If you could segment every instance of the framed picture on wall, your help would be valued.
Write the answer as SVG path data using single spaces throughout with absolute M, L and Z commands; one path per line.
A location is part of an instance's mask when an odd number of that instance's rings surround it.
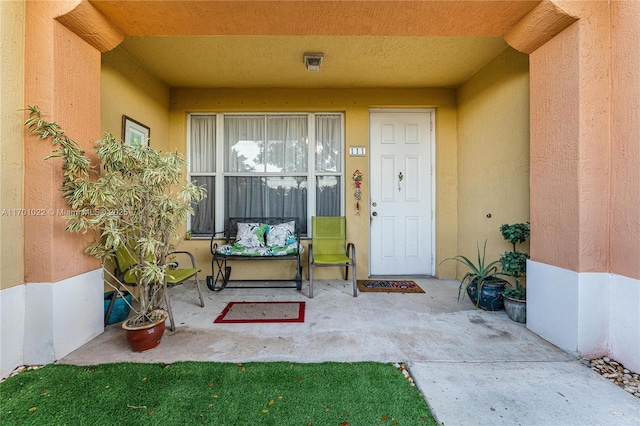
M 122 119 L 122 138 L 123 142 L 127 144 L 132 145 L 136 143 L 144 144 L 148 144 L 149 139 L 150 135 L 150 128 L 139 122 L 123 114 Z

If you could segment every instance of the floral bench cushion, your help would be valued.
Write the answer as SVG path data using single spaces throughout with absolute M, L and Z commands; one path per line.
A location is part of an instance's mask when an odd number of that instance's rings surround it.
M 249 256 L 258 257 L 279 256 L 296 254 L 298 253 L 297 242 L 283 247 L 276 246 L 270 247 L 246 247 L 238 243 L 221 245 L 217 248 L 216 253 L 228 256 Z M 304 248 L 300 246 L 300 253 L 304 252 Z
M 292 221 L 274 225 L 269 225 L 262 223 L 238 223 L 238 228 L 235 242 L 232 244 L 227 244 L 217 247 L 216 253 L 228 256 L 265 257 L 292 255 L 304 252 L 303 245 L 298 246 L 297 239 L 295 233 L 295 223 Z

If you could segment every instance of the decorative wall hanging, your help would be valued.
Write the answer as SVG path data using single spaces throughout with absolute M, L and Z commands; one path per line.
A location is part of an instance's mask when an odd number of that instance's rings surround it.
M 358 170 L 356 170 L 353 175 L 353 178 L 356 189 L 354 195 L 355 200 L 356 198 L 356 213 L 358 216 L 360 212 L 359 207 L 359 202 L 361 198 L 361 193 L 362 173 Z
M 123 114 L 122 119 L 122 139 L 125 144 L 133 145 L 137 143 L 140 144 L 148 144 L 149 139 L 150 135 L 150 128 L 139 122 Z

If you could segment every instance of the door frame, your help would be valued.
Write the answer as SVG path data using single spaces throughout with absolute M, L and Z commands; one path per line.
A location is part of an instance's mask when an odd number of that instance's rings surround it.
M 431 275 L 426 275 L 435 277 L 436 269 L 436 241 L 437 237 L 436 232 L 436 198 L 436 177 L 436 128 L 436 108 L 369 108 L 368 130 L 369 136 L 369 170 L 372 170 L 371 139 L 371 115 L 375 113 L 430 113 L 429 133 L 430 147 L 431 202 L 431 254 L 430 265 Z M 371 255 L 371 246 L 372 242 L 371 229 L 371 205 L 368 206 L 369 216 L 369 248 L 368 271 L 368 276 L 372 278 L 371 271 L 371 266 L 372 262 Z M 372 184 L 369 178 L 368 191 L 369 205 L 371 202 L 372 191 L 371 188 Z

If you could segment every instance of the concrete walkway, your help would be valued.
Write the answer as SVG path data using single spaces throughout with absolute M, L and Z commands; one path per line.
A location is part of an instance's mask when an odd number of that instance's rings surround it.
M 508 318 L 505 312 L 487 312 L 475 309 L 468 299 L 457 302 L 457 280 L 415 279 L 425 294 L 362 293 L 356 298 L 352 297 L 349 283 L 341 281 L 315 281 L 313 299 L 308 299 L 306 282 L 301 293 L 291 289 L 228 289 L 214 294 L 205 288 L 205 308 L 197 306 L 197 294 L 192 283 L 171 289 L 172 304 L 178 327 L 174 333 L 167 331 L 158 348 L 142 353 L 130 352 L 119 324 L 108 326 L 103 334 L 62 359 L 61 363 L 84 365 L 112 362 L 171 362 L 183 360 L 229 362 L 280 361 L 302 362 L 351 361 L 405 362 L 438 422 L 446 426 L 465 425 L 640 425 L 640 400 L 581 364 L 575 357 L 564 352 Z M 305 323 L 257 324 L 214 324 L 213 321 L 230 301 L 306 301 Z

